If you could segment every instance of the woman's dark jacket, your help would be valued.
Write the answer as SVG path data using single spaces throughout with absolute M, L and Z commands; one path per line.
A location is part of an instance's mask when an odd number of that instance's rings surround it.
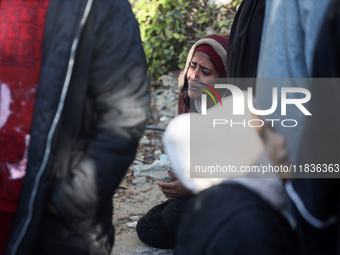
M 140 39 L 138 24 L 127 0 L 71 0 L 50 0 L 46 21 L 40 79 L 37 91 L 32 125 L 28 164 L 21 198 L 7 254 L 31 254 L 37 240 L 37 236 L 42 227 L 41 222 L 48 203 L 52 204 L 62 222 L 76 228 L 88 220 L 93 228 L 105 221 L 111 224 L 112 208 L 112 196 L 134 156 L 138 141 L 142 133 L 148 117 L 149 94 L 146 73 L 147 68 L 144 54 Z

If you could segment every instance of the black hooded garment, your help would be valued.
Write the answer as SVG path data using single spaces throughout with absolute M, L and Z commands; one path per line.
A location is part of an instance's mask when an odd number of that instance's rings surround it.
M 227 76 L 231 84 L 236 85 L 244 89 L 249 86 L 254 87 L 255 85 L 255 79 L 240 80 L 237 78 L 256 78 L 257 74 L 257 70 L 260 48 L 265 8 L 265 0 L 243 0 L 235 16 L 231 30 L 228 44 L 227 61 Z

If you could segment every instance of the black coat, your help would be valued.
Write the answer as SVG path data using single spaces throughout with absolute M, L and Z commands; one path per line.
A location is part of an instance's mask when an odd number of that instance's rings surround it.
M 229 38 L 227 60 L 227 72 L 228 82 L 237 86 L 244 90 L 248 87 L 255 87 L 257 74 L 257 70 L 260 48 L 265 9 L 265 0 L 243 0 L 235 16 Z
M 203 191 L 194 197 L 187 206 L 181 221 L 178 233 L 176 247 L 176 255 L 267 255 L 292 255 L 296 254 L 297 244 L 295 235 L 287 221 L 280 213 L 256 194 L 244 187 L 237 184 L 220 184 Z
M 112 246 L 112 196 L 134 156 L 138 141 L 147 122 L 149 101 L 148 82 L 146 75 L 147 66 L 140 38 L 138 25 L 127 0 L 110 1 L 106 0 L 50 0 L 46 21 L 43 48 L 43 56 L 31 130 L 31 139 L 28 164 L 16 220 L 6 254 L 34 254 L 33 250 L 42 227 L 41 222 L 49 202 L 53 205 L 61 222 L 75 228 L 86 225 L 99 230 L 91 233 L 92 237 L 110 235 Z M 103 227 L 104 223 L 110 226 Z

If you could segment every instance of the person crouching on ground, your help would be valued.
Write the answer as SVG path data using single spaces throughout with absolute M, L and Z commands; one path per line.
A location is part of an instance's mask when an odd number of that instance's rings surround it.
M 202 93 L 205 93 L 202 88 L 206 89 L 206 84 L 213 86 L 214 79 L 219 78 L 226 78 L 226 56 L 227 52 L 228 36 L 224 36 L 213 34 L 197 41 L 191 48 L 188 55 L 186 63 L 178 77 L 178 84 L 180 93 L 179 97 L 178 110 L 179 114 L 190 112 L 190 100 L 195 107 L 191 111 L 196 112 L 200 112 L 200 101 Z M 170 183 L 157 182 L 160 189 L 168 200 L 165 202 L 154 207 L 145 214 L 139 221 L 136 228 L 138 236 L 142 242 L 154 247 L 164 249 L 169 249 L 174 248 L 177 229 L 184 210 L 188 202 L 191 198 L 193 194 L 178 181 L 176 175 L 172 172 L 168 170 L 168 175 L 176 180 Z M 207 97 L 207 108 L 213 107 L 214 103 L 210 97 Z

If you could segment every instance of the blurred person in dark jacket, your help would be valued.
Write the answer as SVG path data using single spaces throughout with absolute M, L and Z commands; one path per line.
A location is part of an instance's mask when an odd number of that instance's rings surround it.
M 114 240 L 112 196 L 134 157 L 138 141 L 144 129 L 148 116 L 149 97 L 146 61 L 141 42 L 138 25 L 127 0 L 112 1 L 104 0 L 80 0 L 68 1 L 46 0 L 18 1 L 11 0 L 0 2 L 0 78 L 1 86 L 0 165 L 0 211 L 1 255 L 7 245 L 7 255 L 20 254 L 110 254 Z

